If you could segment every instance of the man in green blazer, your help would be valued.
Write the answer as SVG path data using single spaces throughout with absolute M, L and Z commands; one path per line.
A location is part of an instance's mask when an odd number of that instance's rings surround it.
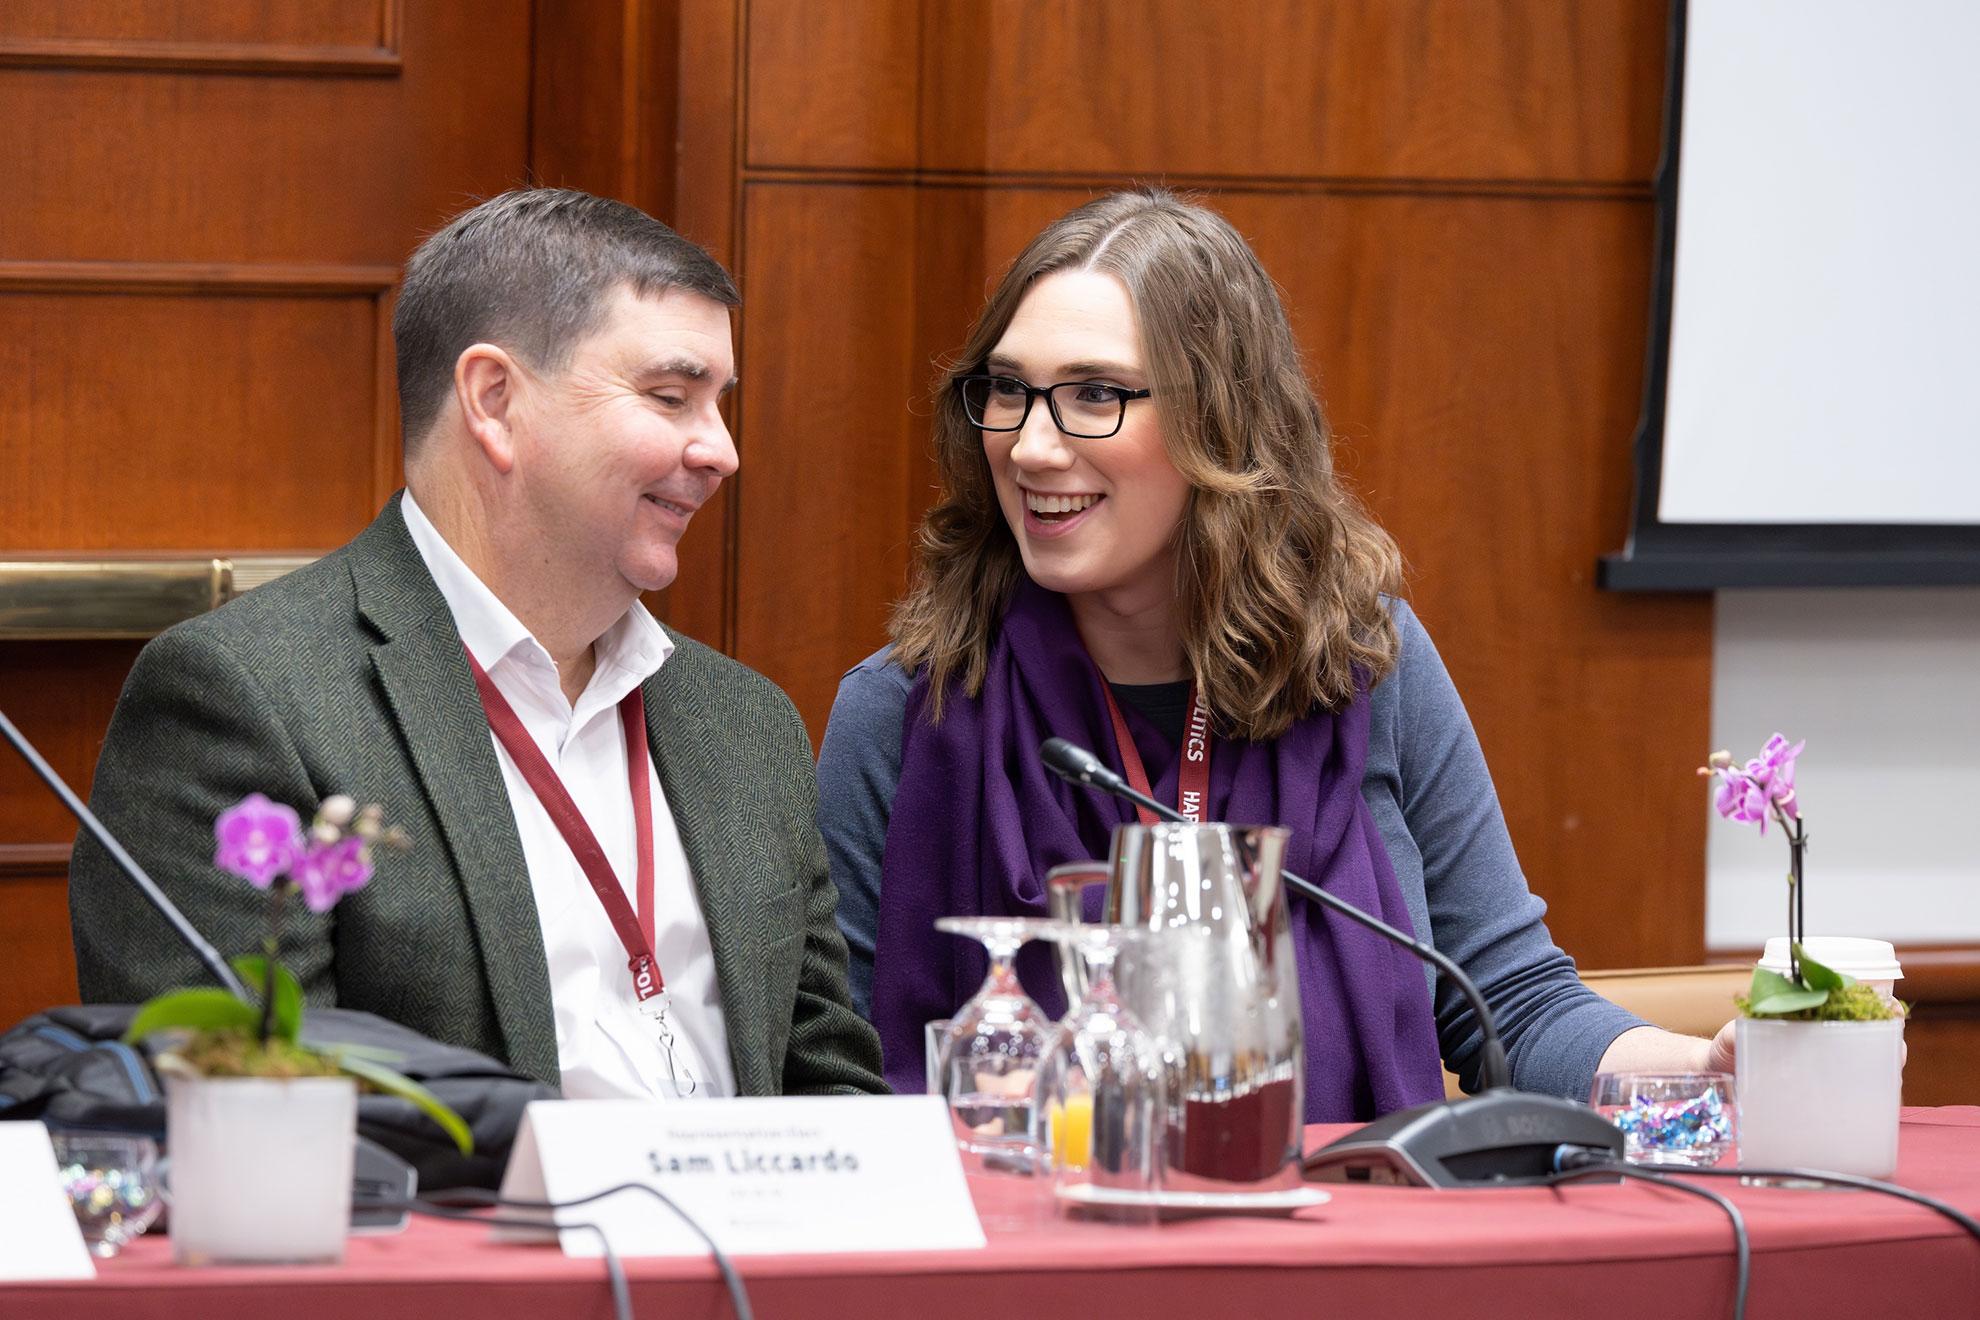
M 376 878 L 326 913 L 290 912 L 284 950 L 312 1002 L 369 1010 L 582 1095 L 882 1092 L 877 1038 L 848 1004 L 843 943 L 817 829 L 809 738 L 789 699 L 764 677 L 654 622 L 638 598 L 673 581 L 680 533 L 737 461 L 717 403 L 733 382 L 732 281 L 711 257 L 631 207 L 573 192 L 523 189 L 462 214 L 413 254 L 394 320 L 409 484 L 359 537 L 326 558 L 162 635 L 143 650 L 116 709 L 94 782 L 93 807 L 212 942 L 228 954 L 258 949 L 267 897 L 213 867 L 215 815 L 253 791 L 308 814 L 333 793 L 377 804 L 412 838 L 410 852 L 381 856 Z M 205 976 L 99 848 L 82 838 L 70 869 L 72 926 L 84 999 L 128 1002 Z M 646 933 L 612 922 L 596 857 Z M 513 712 L 524 745 L 490 733 L 497 706 Z M 582 822 L 550 805 L 562 790 Z

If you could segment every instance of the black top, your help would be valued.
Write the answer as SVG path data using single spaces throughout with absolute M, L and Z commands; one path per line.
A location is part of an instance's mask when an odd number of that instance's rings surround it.
M 1125 707 L 1131 707 L 1155 726 L 1172 748 L 1181 745 L 1189 708 L 1192 684 L 1189 679 L 1170 682 L 1147 684 L 1108 684 L 1116 699 Z

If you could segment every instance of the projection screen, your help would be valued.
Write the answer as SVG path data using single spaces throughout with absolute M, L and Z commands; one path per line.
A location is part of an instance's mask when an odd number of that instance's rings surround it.
M 1621 589 L 1697 589 L 1724 586 L 1980 583 L 1980 168 L 1980 83 L 1969 67 L 1980 50 L 1980 4 L 1962 0 L 1680 0 L 1674 11 L 1664 159 L 1658 175 L 1659 249 L 1645 404 L 1635 440 L 1637 491 L 1629 545 L 1602 563 L 1602 583 Z

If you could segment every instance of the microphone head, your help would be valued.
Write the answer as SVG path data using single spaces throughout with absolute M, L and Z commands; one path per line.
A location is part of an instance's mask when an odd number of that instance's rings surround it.
M 1105 783 L 1107 776 L 1106 767 L 1093 753 L 1058 736 L 1046 739 L 1039 750 L 1045 766 L 1059 776 L 1073 782 L 1084 784 Z

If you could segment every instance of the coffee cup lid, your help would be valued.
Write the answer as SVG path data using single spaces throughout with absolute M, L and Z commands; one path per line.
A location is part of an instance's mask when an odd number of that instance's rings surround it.
M 1861 981 L 1894 981 L 1903 977 L 1892 942 L 1858 937 L 1812 936 L 1802 942 L 1804 950 L 1818 962 Z M 1767 941 L 1759 966 L 1784 975 L 1790 971 L 1789 942 L 1786 937 L 1774 937 Z

